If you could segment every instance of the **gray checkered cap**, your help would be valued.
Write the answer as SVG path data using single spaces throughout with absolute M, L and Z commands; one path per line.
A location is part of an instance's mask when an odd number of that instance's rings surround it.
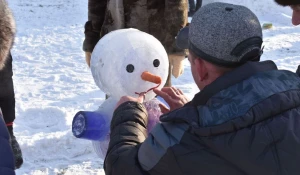
M 182 49 L 190 49 L 191 51 L 202 59 L 215 64 L 226 67 L 232 67 L 240 65 L 248 61 L 258 61 L 262 53 L 262 29 L 259 21 L 256 15 L 249 9 L 243 6 L 217 2 L 215 3 L 207 4 L 199 9 L 194 15 L 190 25 L 180 31 L 176 39 L 177 46 Z

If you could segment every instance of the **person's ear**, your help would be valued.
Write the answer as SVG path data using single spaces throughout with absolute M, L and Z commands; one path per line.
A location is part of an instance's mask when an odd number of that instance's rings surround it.
M 207 78 L 208 74 L 208 70 L 204 61 L 200 59 L 196 59 L 194 60 L 195 64 L 195 68 L 197 73 L 200 80 L 201 81 L 205 80 Z

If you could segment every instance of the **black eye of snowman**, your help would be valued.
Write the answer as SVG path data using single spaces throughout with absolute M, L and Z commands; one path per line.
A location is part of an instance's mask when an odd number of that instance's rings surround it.
M 134 70 L 134 66 L 132 64 L 128 64 L 126 68 L 126 69 L 128 73 L 132 73 Z
M 153 62 L 154 67 L 158 67 L 160 65 L 160 61 L 157 59 L 156 58 Z

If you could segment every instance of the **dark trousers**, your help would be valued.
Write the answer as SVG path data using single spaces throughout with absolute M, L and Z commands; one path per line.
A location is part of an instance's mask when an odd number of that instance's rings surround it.
M 189 11 L 195 11 L 196 9 L 195 1 L 193 0 L 189 0 Z
M 12 79 L 10 80 L 6 80 L 6 83 L 8 84 L 3 85 L 1 80 L 1 85 L 0 89 L 2 90 L 4 88 L 10 88 L 5 91 L 12 91 L 8 94 L 4 94 L 0 93 L 1 94 L 0 99 L 0 106 L 3 116 L 5 123 L 10 123 L 14 121 L 15 117 L 15 99 L 14 95 L 13 90 L 14 91 L 13 87 L 13 83 Z M 6 87 L 3 87 L 4 86 Z
M 10 123 L 14 121 L 15 117 L 15 101 L 14 88 L 12 76 L 13 75 L 12 70 L 12 58 L 10 54 L 9 56 L 6 63 L 4 68 L 0 71 L 0 106 L 3 116 L 5 123 Z

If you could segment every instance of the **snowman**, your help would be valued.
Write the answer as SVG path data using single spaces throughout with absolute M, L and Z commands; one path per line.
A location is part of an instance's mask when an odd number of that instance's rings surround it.
M 95 112 L 98 115 L 93 115 L 94 121 L 90 120 L 90 125 L 93 125 L 93 131 L 104 133 L 97 139 L 91 139 L 96 152 L 100 158 L 104 158 L 106 154 L 109 141 L 109 132 L 110 124 L 114 110 L 118 101 L 121 97 L 126 95 L 128 96 L 137 97 L 142 94 L 144 95 L 144 105 L 148 112 L 148 133 L 159 120 L 161 114 L 159 106 L 160 101 L 155 98 L 156 94 L 152 91 L 154 88 L 161 89 L 167 80 L 169 64 L 167 54 L 163 46 L 156 38 L 151 35 L 136 29 L 122 29 L 111 32 L 106 35 L 98 42 L 93 51 L 91 61 L 91 71 L 95 82 L 98 87 L 109 96 Z M 84 132 L 83 125 L 89 125 L 82 115 L 78 115 L 74 117 L 72 129 L 75 136 L 79 137 L 80 133 Z M 95 120 L 99 121 L 100 125 L 99 126 Z M 97 131 L 100 127 L 102 131 Z

